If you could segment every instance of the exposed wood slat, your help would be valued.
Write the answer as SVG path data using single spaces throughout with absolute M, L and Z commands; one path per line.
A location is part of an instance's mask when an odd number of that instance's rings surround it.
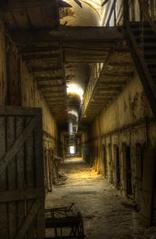
M 12 31 L 12 37 L 15 41 L 21 45 L 24 44 L 25 46 L 33 43 L 46 42 L 52 42 L 57 40 L 70 41 L 87 41 L 87 43 L 91 41 L 100 41 L 108 43 L 109 42 L 119 40 L 123 40 L 123 34 L 118 31 L 116 27 L 108 27 L 110 28 L 102 27 L 65 27 L 55 31 L 50 29 L 48 30 L 41 29 L 37 30 L 35 30 L 32 32 L 28 30 L 20 31 Z
M 41 204 L 40 200 L 35 200 L 29 212 L 19 230 L 15 238 L 16 239 L 22 239 L 26 236 L 25 235 L 33 220 L 36 216 L 41 206 Z
M 44 194 L 43 189 L 44 188 L 38 189 L 33 188 L 35 189 L 27 189 L 23 191 L 19 190 L 9 191 L 5 191 L 0 193 L 0 203 L 5 202 L 21 201 L 22 200 L 33 199 L 37 197 L 43 197 Z
M 0 173 L 1 175 L 7 166 L 9 162 L 16 154 L 19 150 L 19 149 L 23 144 L 34 128 L 36 123 L 36 119 L 34 118 L 33 118 L 26 128 L 24 130 L 22 134 L 18 137 L 14 143 L 7 152 L 0 160 Z

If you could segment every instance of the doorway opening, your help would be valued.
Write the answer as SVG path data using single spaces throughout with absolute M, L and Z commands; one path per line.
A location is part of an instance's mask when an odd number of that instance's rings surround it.
M 110 144 L 108 145 L 108 149 L 109 163 L 109 168 L 110 172 L 109 179 L 110 183 L 113 184 L 113 168 L 112 155 L 112 145 Z
M 120 159 L 119 148 L 116 144 L 114 147 L 114 151 L 115 165 L 116 179 L 116 188 L 119 189 L 120 187 L 121 180 L 120 173 Z
M 127 146 L 126 144 L 125 151 L 125 159 L 126 163 L 125 161 L 126 171 L 126 187 L 127 195 L 132 195 L 132 177 L 131 162 L 131 151 L 130 146 Z
M 106 148 L 104 144 L 102 148 L 103 150 L 103 162 L 104 172 L 104 176 L 106 179 L 108 174 L 107 165 L 107 159 Z

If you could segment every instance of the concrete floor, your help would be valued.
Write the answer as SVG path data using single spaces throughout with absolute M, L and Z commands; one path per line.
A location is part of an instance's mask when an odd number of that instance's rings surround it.
M 92 169 L 80 159 L 74 159 L 70 160 L 65 160 L 64 171 L 68 178 L 63 185 L 53 187 L 53 192 L 48 194 L 46 200 L 46 208 L 52 207 L 67 206 L 74 202 L 76 206 L 82 213 L 84 219 L 84 223 L 86 238 L 91 239 L 133 239 L 142 239 L 144 230 L 140 219 L 138 214 L 128 201 L 120 197 L 120 196 L 114 187 L 108 183 L 101 175 L 97 175 Z

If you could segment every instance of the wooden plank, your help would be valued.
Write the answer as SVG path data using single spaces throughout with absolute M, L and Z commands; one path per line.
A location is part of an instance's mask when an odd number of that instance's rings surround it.
M 7 205 L 4 203 L 0 203 L 0 234 L 0 238 L 4 238 L 9 239 L 8 231 L 8 227 L 7 210 Z M 6 128 L 5 117 L 0 117 L 0 149 L 0 159 L 3 156 L 6 151 Z M 6 171 L 5 169 L 1 175 L 0 173 L 0 192 L 3 191 L 5 191 L 7 188 L 7 182 Z
M 16 106 L 0 106 L 0 116 L 29 116 L 40 115 L 42 111 L 41 110 L 40 108 L 34 108 L 26 107 L 24 108 Z
M 68 41 L 83 41 L 90 42 L 94 41 L 98 42 L 102 41 L 104 45 L 104 42 L 108 43 L 117 41 L 122 40 L 123 40 L 123 34 L 119 32 L 117 28 L 115 27 L 86 27 L 82 26 L 84 27 L 63 27 L 58 30 L 54 30 L 48 29 L 47 30 L 43 29 L 33 30 L 33 32 L 29 30 L 19 30 L 21 31 L 16 30 L 11 32 L 11 35 L 14 41 L 18 44 L 26 46 L 26 45 L 30 45 L 33 43 L 46 42 L 44 43 L 52 42 L 57 40 Z
M 56 1 L 46 0 L 45 1 L 41 0 L 32 0 L 22 1 L 16 0 L 10 1 L 10 0 L 6 2 L 2 4 L 2 6 L 5 11 L 11 11 L 28 8 L 41 7 L 55 7 L 56 5 Z
M 25 152 L 26 168 L 27 182 L 27 186 L 30 190 L 31 189 L 35 186 L 35 173 L 36 175 L 35 168 L 36 170 L 35 165 L 36 167 L 34 160 L 34 146 L 33 131 L 28 137 L 25 143 Z M 34 232 L 35 228 L 33 224 L 31 224 L 27 232 L 27 235 L 28 239 L 33 239 L 34 237 Z M 33 199 L 30 199 L 26 201 L 26 210 L 27 214 L 28 214 L 33 204 Z M 25 120 L 25 128 L 31 119 L 28 116 Z
M 25 237 L 26 233 L 30 226 L 32 222 L 36 216 L 41 206 L 41 204 L 40 200 L 35 200 L 30 210 L 21 226 L 21 227 L 17 233 L 15 237 L 15 239 L 23 239 Z
M 25 207 L 25 200 L 27 200 L 28 194 L 27 193 L 25 177 L 25 171 L 24 152 L 24 145 L 23 145 L 16 156 L 17 160 L 17 191 L 15 192 L 5 192 L 7 195 L 4 196 L 6 198 L 9 200 L 9 198 L 12 200 L 16 200 L 16 198 L 21 199 L 21 201 L 18 201 L 17 208 L 17 228 L 19 229 L 24 219 L 25 215 L 26 208 Z M 22 117 L 16 116 L 16 139 L 20 136 L 24 129 L 24 125 L 23 120 L 24 122 L 24 117 Z M 25 188 L 24 194 L 27 194 L 23 195 L 23 193 L 22 193 L 24 188 Z M 2 195 L 1 200 L 4 200 L 3 197 L 3 194 Z M 9 195 L 10 193 L 13 195 Z
M 52 72 L 50 71 L 55 72 L 62 72 L 62 68 L 58 67 L 46 66 L 47 67 L 37 66 L 36 67 L 34 66 L 32 67 L 31 67 L 33 72 Z
M 46 91 L 52 91 L 50 90 L 55 91 L 58 89 L 60 90 L 63 89 L 61 90 L 66 89 L 66 85 L 65 82 L 61 82 L 61 84 L 58 84 L 54 85 L 56 84 L 51 85 L 53 84 L 47 85 L 43 85 L 41 89 L 41 90 Z
M 1 158 L 0 163 L 2 169 L 3 166 L 3 172 L 1 169 L 0 180 L 0 212 L 2 216 L 0 218 L 0 238 L 4 238 L 8 239 L 13 238 L 20 238 L 29 239 L 33 238 L 38 234 L 37 238 L 44 239 L 44 190 L 42 169 L 43 171 L 42 162 L 42 127 L 41 110 L 34 111 L 33 118 L 22 109 L 18 110 L 15 115 L 15 109 L 8 107 L 6 112 L 5 109 L 0 107 L 0 111 L 4 114 L 0 116 L 0 142 L 1 150 L 0 154 Z M 36 127 L 36 131 L 34 131 L 34 127 Z M 37 221 L 34 221 L 34 216 Z M 32 112 L 28 110 L 27 113 Z M 12 111 L 14 115 L 11 115 Z M 38 186 L 42 184 L 42 187 Z M 36 225 L 38 225 L 36 230 Z
M 36 77 L 36 80 L 40 82 L 43 81 L 52 82 L 50 81 L 57 80 L 62 80 L 63 82 L 64 78 L 62 75 L 62 77 L 58 76 L 39 76 L 41 77 Z
M 9 203 L 8 204 L 8 224 L 9 236 L 10 238 L 14 238 L 16 233 L 17 227 L 16 229 L 17 221 L 17 217 L 16 204 L 15 202 L 11 202 Z M 17 182 L 16 184 L 17 170 L 16 156 L 14 154 L 13 156 L 10 160 L 8 166 L 8 190 L 16 190 Z M 7 136 L 6 134 L 7 142 L 7 150 L 12 146 L 15 140 L 16 125 L 15 118 L 15 117 L 10 116 L 8 117 L 7 118 Z
M 19 190 L 15 190 L 0 192 L 0 203 L 5 202 L 19 201 L 31 199 L 40 198 L 44 196 L 44 193 L 43 188 L 35 188 L 29 189 L 30 188 L 23 190 L 25 191 Z
M 35 147 L 33 148 L 35 149 L 34 156 L 35 160 L 36 178 L 36 186 L 40 188 L 44 188 L 44 171 L 43 152 L 43 132 L 37 128 L 41 128 L 42 130 L 42 117 L 40 114 L 40 117 L 37 117 L 36 127 L 34 133 L 34 143 Z M 41 205 L 41 207 L 38 214 L 37 221 L 37 233 L 38 239 L 44 239 L 45 237 L 45 230 L 44 205 L 44 195 L 42 194 L 43 197 L 42 198 L 40 201 Z M 38 150 L 39 149 L 41 150 Z
M 7 59 L 6 58 L 7 70 L 7 91 L 8 89 L 6 103 L 8 105 L 21 105 L 21 96 L 20 79 L 20 58 L 13 48 L 10 44 L 8 44 Z
M 63 86 L 61 90 L 61 88 L 57 89 L 56 90 L 52 88 L 48 90 L 49 89 L 41 89 L 44 94 L 44 96 L 49 96 L 58 94 L 62 94 L 62 93 L 66 95 L 65 86 L 63 89 Z
M 31 53 L 33 54 L 29 54 L 25 55 L 27 54 L 22 55 L 23 60 L 28 61 L 28 60 L 37 59 L 38 60 L 39 59 L 43 59 L 41 60 L 46 59 L 52 59 L 50 58 L 54 59 L 54 62 L 55 60 L 57 64 L 57 60 L 59 56 L 58 52 L 57 54 L 53 53 L 44 53 L 40 54 L 42 53 L 38 54 L 40 53 L 36 54 L 38 53 L 35 54 Z
M 28 137 L 31 133 L 34 128 L 36 123 L 36 119 L 34 118 L 33 118 L 26 128 L 25 128 L 23 132 L 10 148 L 6 154 L 0 159 L 0 174 L 3 173 L 3 172 L 12 158 L 13 158 L 22 146 L 25 141 L 26 141 Z

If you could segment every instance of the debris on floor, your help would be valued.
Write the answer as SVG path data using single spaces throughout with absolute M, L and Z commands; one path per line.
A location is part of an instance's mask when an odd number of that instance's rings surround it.
M 46 208 L 55 207 L 60 207 L 64 205 L 68 205 L 73 202 L 77 205 L 78 209 L 82 213 L 84 220 L 84 227 L 86 239 L 102 239 L 106 238 L 115 239 L 144 239 L 144 228 L 141 222 L 139 214 L 133 207 L 129 205 L 129 201 L 124 200 L 117 192 L 115 188 L 104 179 L 103 176 L 99 175 L 92 169 L 80 159 L 74 159 L 65 161 L 64 170 L 65 173 L 68 177 L 64 185 L 55 187 L 53 188 L 53 192 L 48 194 L 46 200 Z
M 82 212 L 77 211 L 75 206 L 73 202 L 70 206 L 45 209 L 45 215 L 46 221 L 45 226 L 46 224 L 46 230 L 48 230 L 50 231 L 46 234 L 50 235 L 45 238 L 49 239 L 48 238 L 52 239 L 59 238 L 71 238 L 76 239 L 76 238 L 80 239 L 84 239 L 85 236 L 84 233 L 83 219 L 81 213 Z

